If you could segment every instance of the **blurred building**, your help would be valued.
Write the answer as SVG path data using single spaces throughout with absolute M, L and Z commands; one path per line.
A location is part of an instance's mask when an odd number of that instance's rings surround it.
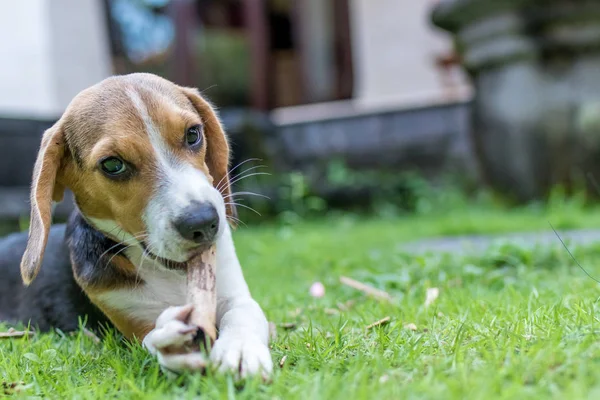
M 268 147 L 279 168 L 323 170 L 323 165 L 336 157 L 356 168 L 417 169 L 424 172 L 459 169 L 473 171 L 468 136 L 468 105 L 472 92 L 457 63 L 448 37 L 433 28 L 429 16 L 434 1 L 416 2 L 405 0 L 149 0 L 154 5 L 152 18 L 171 17 L 173 42 L 166 59 L 163 52 L 151 53 L 133 67 L 165 75 L 177 82 L 198 87 L 220 107 L 247 107 L 267 113 L 276 130 L 275 140 Z M 113 20 L 122 21 L 113 28 L 113 48 L 121 51 L 114 56 L 127 61 L 127 41 L 136 35 L 128 29 L 116 6 L 128 0 L 112 0 Z M 235 138 L 246 150 L 236 152 L 243 157 L 260 153 L 258 148 L 266 140 L 256 129 Z M 131 63 L 120 62 L 116 68 L 122 72 L 132 71 Z
M 95 83 L 109 75 L 112 71 L 104 10 L 103 4 L 95 0 L 21 0 L 3 2 L 0 6 L 0 57 L 0 112 L 2 116 L 27 119 L 52 120 L 59 116 L 72 98 L 82 89 Z
M 13 208 L 3 208 L 11 215 L 22 211 L 41 132 L 56 120 L 75 93 L 111 74 L 144 71 L 157 73 L 180 84 L 199 87 L 219 108 L 242 158 L 265 152 L 278 167 L 304 169 L 340 157 L 355 167 L 438 170 L 468 164 L 467 115 L 471 89 L 456 65 L 450 41 L 431 26 L 428 16 L 434 1 L 382 0 L 21 0 L 1 3 L 0 15 L 0 131 L 0 187 L 14 187 Z
M 135 20 L 125 14 L 134 14 L 137 3 L 138 14 L 147 13 L 147 21 L 153 20 L 156 30 L 164 31 L 162 37 L 169 37 L 169 29 L 159 17 L 170 16 L 173 31 L 171 51 L 174 66 L 165 70 L 175 80 L 206 87 L 217 85 L 209 90 L 226 103 L 251 104 L 254 108 L 268 110 L 281 107 L 358 98 L 370 103 L 393 101 L 405 104 L 419 104 L 468 97 L 468 86 L 454 63 L 452 46 L 447 37 L 431 27 L 429 15 L 433 1 L 415 2 L 404 0 L 178 0 L 146 0 L 146 9 L 140 6 L 145 1 L 109 0 L 114 22 L 113 44 L 124 57 L 143 59 L 136 68 L 157 68 L 166 61 L 160 53 L 166 50 L 160 39 L 155 39 L 156 53 L 148 46 L 145 54 L 130 43 L 141 43 L 141 33 L 148 35 L 151 23 L 132 28 Z M 123 73 L 132 68 L 121 64 Z
M 3 1 L 0 6 L 0 101 L 0 218 L 27 215 L 29 200 L 28 188 L 42 132 L 54 123 L 74 96 L 81 90 L 112 74 L 111 56 L 108 37 L 107 18 L 103 4 L 96 0 L 20 0 L 16 1 Z

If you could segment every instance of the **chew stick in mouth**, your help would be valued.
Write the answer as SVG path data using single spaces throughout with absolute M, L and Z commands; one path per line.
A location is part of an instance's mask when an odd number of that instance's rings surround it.
M 203 346 L 212 346 L 217 337 L 216 324 L 216 314 L 217 310 L 216 297 L 216 247 L 213 245 L 205 251 L 191 259 L 188 263 L 187 272 L 187 300 L 188 304 L 193 304 L 193 310 L 190 316 L 188 323 L 198 327 L 197 343 L 199 347 Z

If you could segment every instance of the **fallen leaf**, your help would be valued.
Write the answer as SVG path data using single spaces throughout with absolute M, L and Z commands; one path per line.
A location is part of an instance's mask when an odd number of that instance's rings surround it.
M 340 276 L 340 282 L 345 285 L 360 291 L 370 296 L 389 301 L 393 301 L 393 297 L 388 293 L 384 291 L 377 289 L 358 281 L 344 276 Z
M 353 307 L 356 302 L 355 300 L 349 300 L 344 303 L 338 303 L 337 306 L 339 310 L 344 311 L 348 311 Z
M 284 355 L 279 362 L 280 369 L 281 368 L 283 368 L 285 363 L 287 359 L 287 355 Z
M 95 344 L 99 344 L 101 341 L 95 333 L 85 328 L 83 328 L 83 332 L 85 336 L 89 337 Z
M 272 341 L 276 340 L 277 336 L 277 332 L 276 325 L 272 322 L 270 322 L 268 323 L 269 327 L 269 337 Z
M 285 322 L 280 324 L 280 327 L 286 330 L 291 330 L 296 328 L 297 327 L 297 323 L 293 322 Z
M 438 298 L 439 294 L 439 289 L 437 288 L 428 288 L 426 292 L 425 307 L 427 307 L 431 305 Z
M 366 327 L 367 330 L 371 329 L 375 327 L 384 325 L 388 324 L 391 320 L 392 319 L 388 316 L 386 316 L 386 317 L 375 322 L 371 324 Z
M 336 315 L 340 313 L 340 310 L 332 308 L 325 308 L 324 310 L 325 314 L 330 315 Z
M 91 331 L 86 328 L 83 328 L 82 331 L 83 334 L 91 339 L 95 344 L 99 344 L 101 341 L 101 340 L 95 333 Z M 79 333 L 75 331 L 74 331 L 70 333 L 70 336 L 75 336 Z
M 413 323 L 409 323 L 404 326 L 404 328 L 412 331 L 417 331 L 417 326 Z
M 35 333 L 32 331 L 18 331 L 13 328 L 9 328 L 8 331 L 4 332 L 0 332 L 0 339 L 20 338 L 26 336 L 30 336 L 28 337 L 34 336 Z
M 22 382 L 2 382 L 1 386 L 3 391 L 4 396 L 5 395 L 12 395 L 16 393 L 19 393 L 25 390 L 31 386 L 32 385 L 25 385 L 25 382 L 20 381 Z

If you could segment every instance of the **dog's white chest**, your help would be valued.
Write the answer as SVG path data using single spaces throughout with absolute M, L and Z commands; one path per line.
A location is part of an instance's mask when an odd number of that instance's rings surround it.
M 149 261 L 147 266 L 145 264 L 139 270 L 140 283 L 136 288 L 120 289 L 104 293 L 100 296 L 100 300 L 108 306 L 120 312 L 129 318 L 145 322 L 153 323 L 160 314 L 167 308 L 173 306 L 180 306 L 186 304 L 186 274 L 180 271 L 173 271 L 162 268 L 158 268 Z

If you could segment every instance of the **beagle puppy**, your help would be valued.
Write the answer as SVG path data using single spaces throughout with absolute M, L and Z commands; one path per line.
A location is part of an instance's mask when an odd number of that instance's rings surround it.
M 185 322 L 192 309 L 186 302 L 186 261 L 209 244 L 217 244 L 217 320 L 219 336 L 210 353 L 210 361 L 222 371 L 234 371 L 243 377 L 256 374 L 269 375 L 273 369 L 268 344 L 268 323 L 260 307 L 250 294 L 237 257 L 228 220 L 235 212 L 228 176 L 229 150 L 227 139 L 215 111 L 196 89 L 184 88 L 152 74 L 132 74 L 109 78 L 83 91 L 74 98 L 59 121 L 44 133 L 34 170 L 31 192 L 31 220 L 29 234 L 16 233 L 0 241 L 0 320 L 29 323 L 41 330 L 56 328 L 66 331 L 78 329 L 78 318 L 86 318 L 89 328 L 110 323 L 127 338 L 140 340 L 165 369 L 177 372 L 202 368 L 206 363 L 201 353 L 172 354 L 167 349 L 193 340 L 193 330 Z M 60 201 L 66 188 L 73 191 L 76 207 L 66 225 L 51 225 L 52 203 Z M 22 255 L 19 275 L 14 261 Z

